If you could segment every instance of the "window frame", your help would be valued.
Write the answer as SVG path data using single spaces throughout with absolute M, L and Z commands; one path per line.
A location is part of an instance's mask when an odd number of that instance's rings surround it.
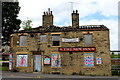
M 47 33 L 43 34 L 40 34 L 40 38 L 38 39 L 40 39 L 40 43 L 47 43 L 48 42 L 47 37 Z M 41 42 L 41 35 L 46 35 L 46 41 L 45 42 Z
M 29 56 L 28 58 L 29 55 L 28 54 L 24 54 L 24 52 L 20 54 L 16 54 L 16 67 L 18 67 L 25 68 L 23 67 L 27 68 L 29 66 L 28 62 Z M 26 65 L 28 66 L 18 66 L 18 60 L 17 56 L 20 55 L 26 55 L 27 59 L 26 60 Z M 19 62 L 20 62 L 20 61 L 19 60 Z
M 102 65 L 103 64 L 102 57 L 97 57 L 96 56 L 95 61 L 96 63 L 94 64 L 98 65 Z M 100 63 L 97 62 L 101 61 L 100 62 Z M 99 58 L 99 60 L 97 59 Z
M 52 35 L 52 47 L 60 47 L 60 39 L 60 34 L 53 34 Z M 59 40 L 57 40 L 53 41 L 53 36 L 54 35 L 59 35 Z M 57 46 L 53 45 L 53 42 L 56 42 L 54 41 L 59 41 L 59 44 L 58 42 L 59 45 L 55 45 Z
M 19 42 L 18 45 L 20 47 L 27 47 L 27 35 L 19 35 L 19 40 L 16 42 Z M 20 40 L 20 36 L 26 36 L 26 45 L 24 46 L 20 46 Z
M 85 52 L 83 53 L 84 57 L 84 66 L 82 67 L 90 68 L 94 68 L 95 66 L 95 61 L 96 63 L 95 56 L 94 52 Z M 93 64 L 94 65 L 90 66 L 85 65 L 85 54 L 92 54 L 93 58 Z
M 52 52 L 51 54 L 51 68 L 57 68 L 61 68 L 62 64 L 61 66 L 61 56 L 59 52 Z M 60 62 L 58 67 L 56 66 L 57 67 L 53 66 L 52 67 L 53 64 L 52 59 L 53 61 L 52 56 L 54 54 L 59 55 L 59 60 Z
M 83 34 L 84 40 L 84 44 L 86 46 L 92 46 L 93 44 L 93 34 L 91 33 L 87 34 Z M 86 39 L 85 38 L 85 35 L 91 35 L 91 44 L 86 44 L 86 41 L 85 40 L 88 40 Z

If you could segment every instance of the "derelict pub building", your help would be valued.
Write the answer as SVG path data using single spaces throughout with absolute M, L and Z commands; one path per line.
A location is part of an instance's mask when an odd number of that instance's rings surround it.
M 11 50 L 13 57 L 12 65 L 12 69 L 17 69 L 21 72 L 34 72 L 51 73 L 70 74 L 89 75 L 98 75 L 109 76 L 111 75 L 110 46 L 109 34 L 109 30 L 106 26 L 102 25 L 89 25 L 79 26 L 79 14 L 77 10 L 72 12 L 72 26 L 66 27 L 62 27 L 54 26 L 53 23 L 53 15 L 52 10 L 51 12 L 50 9 L 46 12 L 44 12 L 43 17 L 43 21 L 42 26 L 37 27 L 30 31 L 25 31 L 25 30 L 13 32 L 15 33 L 11 35 Z

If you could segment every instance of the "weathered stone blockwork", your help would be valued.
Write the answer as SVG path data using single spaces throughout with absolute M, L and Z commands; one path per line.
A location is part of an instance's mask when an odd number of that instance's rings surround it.
M 70 27 L 65 27 L 47 26 L 41 26 L 37 28 L 34 28 L 34 31 L 19 31 L 12 34 L 11 40 L 13 40 L 11 44 L 12 45 L 11 50 L 11 51 L 13 54 L 13 69 L 19 69 L 19 71 L 26 72 L 34 72 L 35 63 L 34 60 L 34 55 L 37 54 L 41 55 L 41 68 L 40 72 L 45 73 L 51 73 L 70 74 L 89 75 L 93 75 L 110 76 L 111 74 L 111 70 L 110 51 L 109 30 L 109 29 L 103 25 L 86 25 L 88 26 Z M 28 65 L 25 67 L 20 67 L 16 66 L 17 62 L 17 55 L 19 55 L 20 54 L 27 54 L 28 56 Z M 85 66 L 85 53 L 92 53 L 93 55 L 93 66 Z M 59 60 L 60 66 L 58 67 L 52 67 L 53 64 L 52 59 L 52 54 L 59 54 L 60 56 L 60 62 Z M 88 50 L 84 51 L 59 51 L 59 48 L 67 48 L 85 48 Z M 52 35 L 54 34 L 58 34 L 60 35 L 59 42 L 60 43 L 59 46 L 53 46 L 53 42 Z M 86 34 L 91 34 L 92 36 L 92 45 L 85 45 L 84 39 L 85 41 L 84 35 Z M 19 46 L 19 39 L 21 35 L 27 35 L 26 46 Z M 40 36 L 44 34 L 45 36 L 46 34 L 46 42 L 41 42 L 40 40 Z M 44 60 L 47 56 L 50 60 L 50 64 L 45 64 Z M 101 63 L 99 64 L 95 63 L 97 62 L 96 60 L 98 57 L 101 58 Z M 74 38 L 78 38 L 79 40 L 75 42 L 72 42 L 72 38 L 73 40 Z M 69 39 L 67 40 L 70 42 L 63 42 L 63 38 Z M 92 46 L 93 47 L 97 50 L 91 51 L 91 50 Z

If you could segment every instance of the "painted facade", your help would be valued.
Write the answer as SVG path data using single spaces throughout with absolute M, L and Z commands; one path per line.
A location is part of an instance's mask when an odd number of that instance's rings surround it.
M 28 31 L 18 31 L 11 35 L 11 51 L 13 54 L 13 58 L 12 69 L 17 69 L 22 72 L 34 72 L 51 73 L 70 74 L 89 75 L 93 75 L 110 76 L 111 74 L 111 68 L 110 49 L 109 30 L 106 26 L 102 25 L 89 25 L 79 26 L 79 14 L 77 10 L 72 12 L 72 26 L 70 27 L 62 27 L 54 26 L 53 23 L 53 15 L 49 8 L 48 12 L 44 12 L 43 19 L 43 25 L 33 29 L 34 30 Z

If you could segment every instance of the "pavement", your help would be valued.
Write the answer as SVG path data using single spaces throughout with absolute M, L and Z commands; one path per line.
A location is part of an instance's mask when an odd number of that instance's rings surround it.
M 13 80 L 14 77 L 14 79 L 17 78 L 17 80 L 21 78 L 22 78 L 22 79 L 23 80 L 23 78 L 26 79 L 29 78 L 29 80 L 32 79 L 30 80 L 40 79 L 38 80 L 42 79 L 46 79 L 44 80 L 49 79 L 47 80 L 53 79 L 62 80 L 60 79 L 64 80 L 62 79 L 69 80 L 78 80 L 76 79 L 81 80 L 120 80 L 120 77 L 116 76 L 88 76 L 74 75 L 69 75 L 55 74 L 44 74 L 35 72 L 33 73 L 27 73 L 17 72 L 3 71 L 4 72 L 0 73 L 2 76 L 2 80 L 6 80 L 9 79 Z

